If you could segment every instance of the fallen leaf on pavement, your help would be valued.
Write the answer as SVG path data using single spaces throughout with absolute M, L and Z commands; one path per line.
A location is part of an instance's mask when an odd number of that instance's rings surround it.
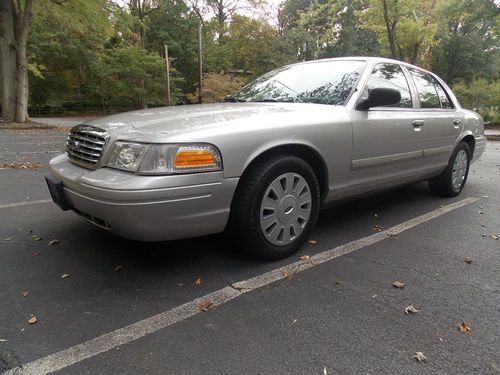
M 32 255 L 32 257 L 36 257 L 41 255 L 43 253 L 41 252 L 33 252 Z
M 491 238 L 495 240 L 498 240 L 499 238 L 499 237 L 495 235 L 491 235 Z
M 308 240 L 308 243 L 311 244 L 315 244 L 318 242 L 315 240 Z
M 340 285 L 342 283 L 340 279 L 336 278 L 335 280 L 335 284 L 337 285 Z
M 417 309 L 412 305 L 405 307 L 405 313 L 407 314 L 414 313 L 418 313 L 420 310 Z
M 304 255 L 300 257 L 300 260 L 306 261 L 310 261 L 310 256 L 308 255 Z
M 0 339 L 0 342 L 6 342 L 9 340 L 5 339 Z
M 121 271 L 123 269 L 123 265 L 117 265 L 114 269 L 114 271 Z
M 464 262 L 468 264 L 471 264 L 472 262 L 472 258 L 467 256 L 467 257 L 464 258 Z
M 36 241 L 40 241 L 43 239 L 37 235 L 32 235 L 32 240 Z
M 373 231 L 377 232 L 381 232 L 383 229 L 383 227 L 379 225 L 375 225 L 370 229 Z
M 6 238 L 3 240 L 8 241 L 12 240 L 13 239 L 9 237 L 10 238 Z
M 37 323 L 37 319 L 36 316 L 32 316 L 28 321 L 29 324 L 33 324 Z
M 48 244 L 50 246 L 54 246 L 59 244 L 59 240 L 55 239 L 51 240 L 50 240 Z
M 202 282 L 201 278 L 197 278 L 195 281 L 195 285 L 201 285 L 202 283 Z
M 329 375 L 327 373 L 327 369 L 325 365 L 324 367 L 323 374 L 325 375 Z
M 291 274 L 289 272 L 285 271 L 281 273 L 283 274 L 282 275 L 285 277 L 289 278 L 289 279 L 291 278 Z
M 29 292 L 27 291 L 22 291 L 21 294 L 23 297 L 27 297 L 29 294 Z
M 374 218 L 378 218 L 379 215 L 376 213 L 374 213 Z
M 204 312 L 208 311 L 208 309 L 214 304 L 211 301 L 207 300 L 203 300 L 197 304 L 198 309 Z
M 469 324 L 468 326 L 465 322 L 461 322 L 459 325 L 459 328 L 460 332 L 465 333 L 471 330 Z
M 0 168 L 19 169 L 32 169 L 37 170 L 41 167 L 39 162 L 34 163 L 28 162 L 19 163 L 21 162 L 17 162 L 13 163 L 2 163 L 0 164 Z
M 67 273 L 63 274 L 62 273 L 61 278 L 67 278 L 71 276 L 71 274 L 65 274 Z
M 427 359 L 423 352 L 416 352 L 414 356 L 412 358 L 416 359 L 418 362 L 427 361 Z
M 403 283 L 405 282 L 395 281 L 392 283 L 393 287 L 400 289 L 404 288 L 405 284 Z

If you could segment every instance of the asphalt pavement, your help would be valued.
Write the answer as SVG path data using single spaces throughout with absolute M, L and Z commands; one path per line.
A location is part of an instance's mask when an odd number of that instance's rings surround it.
M 282 261 L 267 263 L 254 261 L 241 253 L 237 244 L 220 235 L 162 243 L 142 243 L 119 239 L 81 220 L 73 212 L 62 212 L 51 200 L 44 181 L 48 160 L 64 148 L 66 130 L 0 130 L 0 163 L 16 167 L 0 169 L 0 373 L 14 368 L 10 373 L 44 372 L 45 367 L 66 374 L 373 374 L 500 374 L 500 239 L 500 195 L 500 142 L 489 142 L 482 160 L 472 165 L 468 183 L 460 196 L 450 199 L 434 197 L 424 183 L 407 186 L 323 210 L 308 243 L 294 256 Z M 221 290 L 235 292 L 205 312 L 187 313 L 191 302 Z M 386 230 L 407 222 L 415 223 L 398 233 L 371 240 Z M 248 280 L 268 280 L 248 290 L 234 287 Z M 326 261 L 313 263 L 331 249 L 345 249 Z M 280 267 L 292 267 L 273 282 L 267 277 Z M 423 362 L 413 358 L 419 351 L 427 358 Z M 415 218 L 434 212 L 434 216 L 415 222 Z M 413 306 L 418 312 L 405 314 L 407 306 Z M 404 283 L 404 288 L 393 287 L 395 280 Z M 445 210 L 456 202 L 456 208 Z

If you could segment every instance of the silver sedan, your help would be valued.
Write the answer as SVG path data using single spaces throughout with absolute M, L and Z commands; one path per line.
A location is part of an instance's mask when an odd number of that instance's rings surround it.
M 431 191 L 446 196 L 454 196 L 460 193 L 466 183 L 470 163 L 480 157 L 485 147 L 483 121 L 479 114 L 463 109 L 447 85 L 433 73 L 405 63 L 388 59 L 355 57 L 312 61 L 279 68 L 255 80 L 220 104 L 196 105 L 149 109 L 119 114 L 91 121 L 72 128 L 68 138 L 66 153 L 51 160 L 47 182 L 54 201 L 64 210 L 71 210 L 93 224 L 127 238 L 146 241 L 159 241 L 199 236 L 227 231 L 233 234 L 239 246 L 256 256 L 267 259 L 278 259 L 294 253 L 307 238 L 317 219 L 319 209 L 335 201 L 362 195 L 403 184 L 428 180 Z

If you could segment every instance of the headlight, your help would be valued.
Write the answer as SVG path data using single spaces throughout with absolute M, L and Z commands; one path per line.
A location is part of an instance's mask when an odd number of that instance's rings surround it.
M 222 170 L 222 162 L 220 154 L 216 147 L 208 144 L 153 144 L 149 145 L 145 144 L 121 142 L 115 142 L 107 165 L 115 168 L 127 170 L 140 174 L 153 175 L 185 173 L 217 171 Z
M 222 170 L 222 162 L 220 154 L 216 147 L 208 144 L 191 144 L 183 145 L 161 144 L 151 144 L 143 159 L 137 172 L 141 174 L 166 174 L 187 173 L 217 171 Z
M 108 162 L 108 166 L 116 168 L 121 169 L 127 170 L 135 172 L 145 153 L 149 146 L 150 145 L 136 143 L 116 142 L 113 146 L 110 157 Z

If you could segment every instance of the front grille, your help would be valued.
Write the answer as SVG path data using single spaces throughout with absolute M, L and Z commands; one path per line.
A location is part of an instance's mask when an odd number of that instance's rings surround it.
M 103 129 L 88 125 L 79 125 L 72 128 L 68 137 L 66 145 L 66 152 L 69 159 L 73 162 L 77 164 L 91 169 L 96 168 L 106 144 L 107 134 Z

